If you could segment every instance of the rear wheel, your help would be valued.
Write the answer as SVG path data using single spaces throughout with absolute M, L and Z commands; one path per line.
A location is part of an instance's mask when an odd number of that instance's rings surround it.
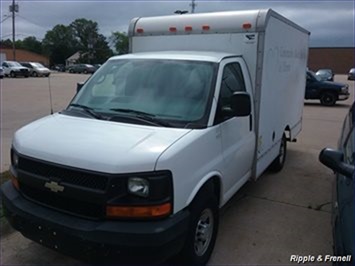
M 278 155 L 271 164 L 269 168 L 270 170 L 274 172 L 278 172 L 281 171 L 284 165 L 286 159 L 287 145 L 287 141 L 285 136 L 284 134 L 281 140 L 279 151 L 279 153 Z
M 201 190 L 190 205 L 191 218 L 186 242 L 180 255 L 183 263 L 194 265 L 204 265 L 208 262 L 214 247 L 218 230 L 219 216 L 218 201 L 214 193 L 212 184 L 211 183 L 201 189 Z
M 336 94 L 330 92 L 326 92 L 321 95 L 320 100 L 321 104 L 325 106 L 331 106 L 335 105 L 337 98 Z

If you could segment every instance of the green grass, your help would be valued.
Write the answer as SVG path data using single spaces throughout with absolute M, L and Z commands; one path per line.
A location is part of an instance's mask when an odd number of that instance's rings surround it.
M 11 175 L 10 171 L 7 171 L 0 173 L 0 185 L 1 185 L 7 181 L 11 179 Z

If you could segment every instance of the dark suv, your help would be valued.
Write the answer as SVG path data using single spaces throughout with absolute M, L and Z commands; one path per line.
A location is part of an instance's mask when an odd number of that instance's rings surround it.
M 354 144 L 355 140 L 354 131 L 354 118 L 354 103 L 343 124 L 343 127 L 337 150 L 326 148 L 320 154 L 319 158 L 322 163 L 331 169 L 336 172 L 335 180 L 333 189 L 332 212 L 333 245 L 334 255 L 339 256 L 346 256 L 354 262 L 355 249 L 354 245 L 355 245 L 354 237 L 355 233 L 354 226 L 354 199 L 354 177 L 355 151 Z M 350 265 L 350 263 L 342 262 L 336 262 L 335 265 Z
M 85 74 L 90 73 L 94 73 L 96 70 L 97 69 L 93 66 L 89 64 L 76 64 L 68 67 L 68 72 L 71 73 L 83 73 Z
M 329 106 L 333 106 L 338 101 L 348 100 L 350 94 L 348 86 L 349 85 L 340 83 L 334 82 L 323 81 L 312 72 L 307 70 L 306 82 L 305 99 L 319 99 L 322 105 Z

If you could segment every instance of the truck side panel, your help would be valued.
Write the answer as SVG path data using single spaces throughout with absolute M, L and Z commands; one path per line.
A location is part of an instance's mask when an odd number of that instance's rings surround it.
M 264 43 L 259 106 L 258 128 L 256 178 L 261 174 L 276 157 L 278 155 L 280 143 L 285 129 L 289 126 L 291 133 L 291 138 L 295 138 L 301 129 L 304 93 L 305 93 L 305 71 L 307 62 L 308 50 L 308 34 L 286 23 L 275 17 L 271 16 L 266 27 Z

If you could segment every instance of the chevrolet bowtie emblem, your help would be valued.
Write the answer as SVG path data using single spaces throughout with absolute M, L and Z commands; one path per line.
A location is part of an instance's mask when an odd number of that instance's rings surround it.
M 57 182 L 51 181 L 50 182 L 46 182 L 44 186 L 49 189 L 53 192 L 57 193 L 58 192 L 63 192 L 64 190 L 64 186 L 59 185 Z

